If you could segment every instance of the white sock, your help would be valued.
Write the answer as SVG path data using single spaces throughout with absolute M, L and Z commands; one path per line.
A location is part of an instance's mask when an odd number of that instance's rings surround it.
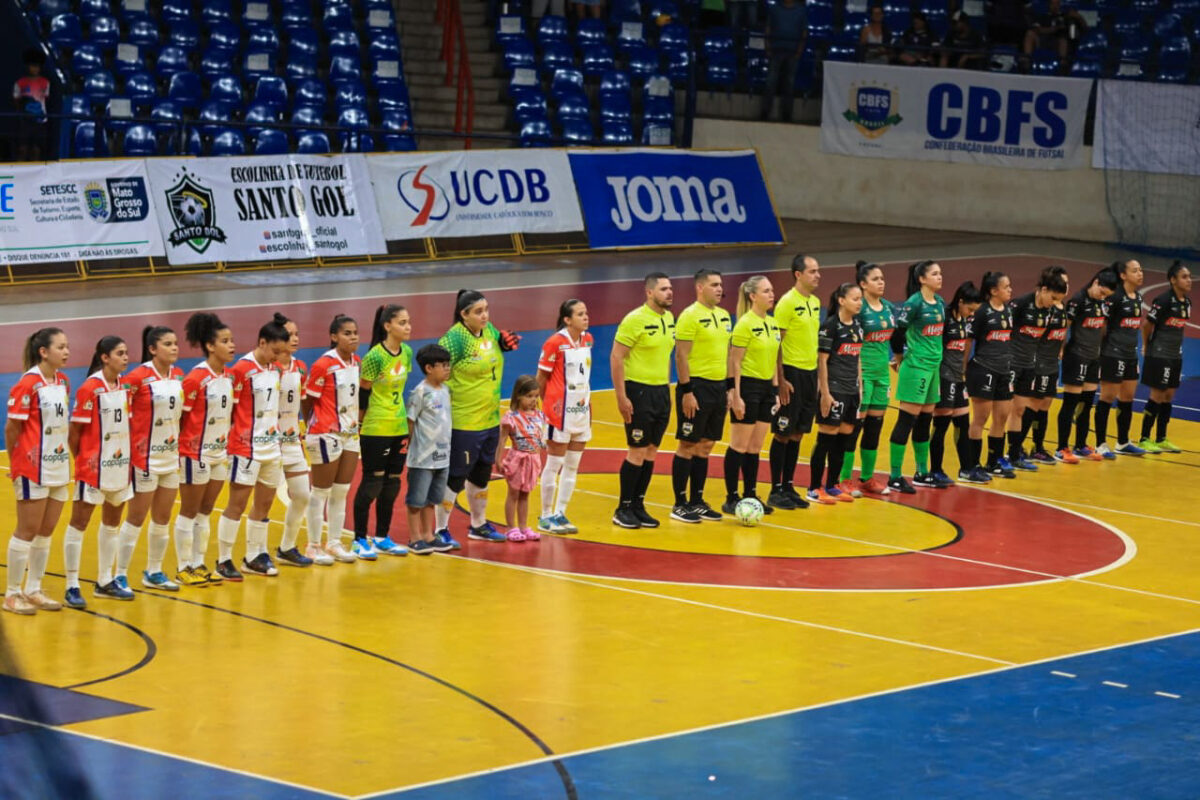
M 148 530 L 148 542 L 147 571 L 152 574 L 162 571 L 162 565 L 164 557 L 170 542 L 170 525 L 151 522 Z
M 218 538 L 219 552 L 218 561 L 223 562 L 231 560 L 233 556 L 233 549 L 238 537 L 241 520 L 231 520 L 222 515 L 218 518 Z
M 548 517 L 553 513 L 556 481 L 558 475 L 563 466 L 564 457 L 548 454 L 540 477 L 541 517 Z
M 98 563 L 97 584 L 104 587 L 113 581 L 114 559 L 117 552 L 120 529 L 116 526 L 101 524 L 98 531 Z
M 267 536 L 268 522 L 261 520 L 248 520 L 246 526 L 246 560 L 251 561 L 259 555 L 267 552 Z
M 310 494 L 309 483 L 309 477 L 306 473 L 286 478 L 290 505 L 286 512 L 280 549 L 286 551 L 295 547 L 300 527 L 307 513 Z
M 331 494 L 331 487 L 322 488 L 313 486 L 311 490 L 307 505 L 306 521 L 308 542 L 317 546 L 321 543 L 324 524 L 325 509 Z
M 31 541 L 28 558 L 28 572 L 25 584 L 25 594 L 33 594 L 41 590 L 41 582 L 46 570 L 51 544 L 51 536 L 37 536 Z
M 331 488 L 328 505 L 328 521 L 329 527 L 328 540 L 332 542 L 341 539 L 346 513 L 347 498 L 350 488 L 349 484 L 334 483 Z
M 444 493 L 442 502 L 435 506 L 435 532 L 448 529 L 449 521 L 454 505 L 455 499 L 455 495 L 448 487 Z
M 192 558 L 191 563 L 193 567 L 199 567 L 205 565 L 208 544 L 211 528 L 211 522 L 208 516 L 197 516 L 193 521 L 191 538 Z
M 468 496 L 468 505 L 472 527 L 481 527 L 486 520 L 487 495 L 488 490 L 486 486 L 479 486 L 467 480 L 465 488 Z
M 66 588 L 79 588 L 79 575 L 82 553 L 84 531 L 69 525 L 65 533 L 63 545 L 64 557 L 64 564 L 66 576 Z
M 576 486 L 578 471 L 583 452 L 568 450 L 565 457 L 562 473 L 559 477 L 559 481 L 556 508 L 556 513 L 563 514 Z
M 120 576 L 127 576 L 127 570 L 140 535 L 141 527 L 125 522 L 121 528 L 118 546 L 115 575 Z
M 185 517 L 180 513 L 176 518 L 174 524 L 174 541 L 177 560 L 178 570 L 181 571 L 192 566 L 194 518 Z
M 6 596 L 21 594 L 21 587 L 25 574 L 30 555 L 31 546 L 30 542 L 18 539 L 14 535 L 10 540 L 7 555 L 7 585 Z

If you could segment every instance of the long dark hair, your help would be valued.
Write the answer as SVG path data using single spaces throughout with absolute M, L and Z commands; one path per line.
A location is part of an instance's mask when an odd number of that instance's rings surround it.
M 215 343 L 218 333 L 222 330 L 227 330 L 228 326 L 222 322 L 217 315 L 209 312 L 198 312 L 191 315 L 185 323 L 185 337 L 189 344 L 200 349 L 207 355 L 207 345 Z
M 1007 277 L 1005 273 L 1001 271 L 987 271 L 984 275 L 981 281 L 980 291 L 985 301 L 990 301 L 993 290 L 997 288 L 1000 282 L 1003 278 Z
M 153 354 L 150 349 L 156 345 L 166 336 L 175 333 L 170 327 L 158 325 L 159 326 L 147 326 L 143 329 L 142 336 L 142 351 L 141 358 L 142 362 L 147 362 L 153 360 Z
M 931 260 L 917 261 L 909 267 L 905 290 L 906 298 L 910 297 L 920 291 L 921 286 L 920 281 L 928 272 L 931 267 L 938 262 Z
M 457 295 L 454 313 L 454 323 L 458 323 L 462 322 L 462 312 L 479 302 L 486 299 L 483 294 L 475 290 L 469 289 L 460 289 Z
M 882 271 L 882 269 L 878 264 L 864 260 L 859 260 L 856 264 L 855 282 L 861 286 L 873 271 L 878 270 Z
M 566 325 L 565 320 L 569 317 L 573 315 L 573 309 L 583 301 L 579 299 L 573 298 L 565 301 L 561 304 L 558 313 L 553 329 L 557 331 Z M 720 274 L 710 270 L 708 274 Z
M 1039 278 L 1038 287 L 1045 288 L 1052 292 L 1061 293 L 1066 293 L 1068 285 L 1066 268 L 1058 265 L 1052 265 L 1044 268 Z
M 1175 260 L 1170 266 L 1167 271 L 1168 280 L 1174 280 L 1182 270 L 1187 269 L 1187 267 L 1181 260 Z
M 956 315 L 959 313 L 959 306 L 964 303 L 969 304 L 982 303 L 982 295 L 980 291 L 973 282 L 968 280 L 960 285 L 956 290 L 951 301 L 950 307 Z
M 109 355 L 120 345 L 125 344 L 125 340 L 119 336 L 111 335 L 107 335 L 97 341 L 94 353 L 88 369 L 88 375 L 93 374 L 103 368 L 103 362 L 102 357 Z
M 1101 269 L 1096 273 L 1088 284 L 1088 288 L 1094 283 L 1115 293 L 1120 283 L 1119 275 L 1113 267 L 1109 266 Z
M 832 293 L 829 301 L 828 314 L 835 315 L 839 312 L 839 301 L 847 296 L 850 291 L 854 289 L 859 289 L 861 293 L 861 288 L 857 282 L 844 282 L 837 287 Z
M 377 307 L 373 319 L 370 346 L 374 347 L 387 339 L 385 324 L 394 320 L 399 313 L 406 310 L 405 306 L 394 304 L 384 304 Z
M 289 320 L 281 314 L 276 312 L 272 320 L 264 324 L 260 329 L 258 335 L 258 340 L 268 342 L 289 341 L 290 335 L 285 326 Z
M 63 334 L 62 329 L 55 327 L 46 327 L 38 330 L 27 339 L 23 351 L 23 361 L 25 369 L 29 370 L 41 363 L 40 349 L 49 347 L 55 335 Z

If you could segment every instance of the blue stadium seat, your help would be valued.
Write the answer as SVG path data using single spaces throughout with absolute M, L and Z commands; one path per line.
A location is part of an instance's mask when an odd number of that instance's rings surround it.
M 309 4 L 300 0 L 289 2 L 285 0 L 281 7 L 280 20 L 285 29 L 302 28 L 311 29 L 313 20 Z
M 816 75 L 816 60 L 815 49 L 806 47 L 798 61 L 794 78 L 794 91 L 798 94 L 805 94 L 810 93 L 815 89 Z
M 108 0 L 78 0 L 77 8 L 77 12 L 81 19 L 90 21 L 98 17 L 111 15 L 111 9 Z
M 1118 59 L 1122 61 L 1145 61 L 1150 54 L 1151 42 L 1145 34 L 1139 32 L 1129 34 L 1122 39 L 1118 52 Z
M 36 14 L 44 22 L 62 14 L 72 13 L 72 3 L 68 0 L 41 0 L 37 4 L 35 10 Z
M 318 73 L 316 56 L 298 53 L 289 55 L 284 66 L 284 71 L 286 79 L 293 84 L 317 77 Z
M 348 107 L 340 110 L 337 121 L 342 152 L 373 152 L 373 138 L 363 132 L 370 127 L 370 120 L 365 110 L 358 108 Z
M 157 24 L 149 17 L 135 19 L 129 23 L 129 30 L 128 41 L 140 47 L 152 48 L 156 50 L 160 44 L 160 35 Z
M 690 31 L 686 25 L 675 21 L 664 26 L 660 29 L 658 43 L 660 48 L 665 51 L 678 50 L 689 50 L 691 46 Z
M 288 57 L 303 56 L 318 58 L 320 51 L 320 46 L 318 34 L 312 28 L 294 28 L 288 30 Z
M 575 69 L 560 69 L 553 75 L 550 86 L 551 97 L 557 100 L 566 95 L 584 94 L 584 82 L 582 73 Z
M 753 89 L 760 90 L 766 85 L 769 68 L 769 57 L 765 48 L 753 47 L 748 43 L 744 53 L 746 66 L 746 77 L 748 85 Z
M 209 99 L 223 102 L 232 107 L 240 107 L 243 101 L 243 93 L 241 81 L 235 75 L 225 74 L 218 77 L 211 82 L 209 93 Z
M 848 62 L 857 61 L 858 47 L 856 42 L 842 38 L 829 44 L 825 56 L 826 61 Z
M 1154 81 L 1164 83 L 1182 83 L 1186 82 L 1188 74 L 1188 68 L 1184 66 L 1166 66 L 1160 65 L 1156 71 Z
M 352 6 L 345 4 L 334 4 L 325 6 L 322 21 L 322 25 L 327 32 L 350 30 L 354 29 L 354 19 Z
M 622 120 L 628 122 L 632 122 L 632 107 L 631 96 L 627 88 L 624 92 L 618 91 L 610 91 L 602 92 L 599 96 L 600 120 Z
M 639 0 L 610 0 L 609 5 L 610 11 L 609 16 L 611 22 L 620 23 L 626 21 L 637 21 L 641 19 L 641 9 Z
M 56 51 L 60 52 L 72 50 L 80 45 L 83 39 L 81 19 L 74 13 L 64 13 L 53 17 L 50 22 L 50 27 L 48 37 L 51 44 Z
M 1076 57 L 1103 60 L 1107 58 L 1109 47 L 1109 39 L 1107 34 L 1103 29 L 1095 28 L 1086 32 L 1081 39 L 1076 51 Z
M 199 130 L 194 127 L 185 128 L 183 135 L 182 149 L 181 154 L 191 156 L 200 157 L 205 155 L 203 140 Z
M 1073 62 L 1070 71 L 1071 77 L 1090 78 L 1101 78 L 1103 69 L 1103 63 L 1101 59 L 1093 57 L 1080 57 Z
M 666 125 L 660 124 L 651 124 L 647 123 L 643 127 L 642 144 L 649 146 L 671 146 L 673 143 L 673 128 Z
M 269 106 L 279 112 L 288 107 L 288 91 L 286 83 L 282 78 L 272 75 L 265 75 L 260 77 L 255 85 L 253 96 L 253 102 Z
M 145 0 L 121 0 L 118 4 L 119 13 L 118 15 L 127 25 L 142 19 L 149 19 L 151 16 L 148 4 Z
M 71 69 L 74 74 L 81 77 L 85 77 L 90 74 L 104 69 L 105 61 L 103 51 L 97 44 L 88 43 L 79 46 L 74 50 L 71 60 Z
M 126 43 L 122 43 L 117 45 L 113 63 L 114 72 L 121 76 L 127 76 L 145 70 L 145 60 L 142 54 L 142 49 L 135 45 Z
M 132 101 L 127 96 L 115 95 L 108 99 L 105 109 L 105 126 L 106 130 L 118 133 L 122 132 L 130 126 L 134 112 Z
M 1132 9 L 1122 9 L 1113 16 L 1113 32 L 1122 37 L 1141 31 L 1143 23 L 1143 17 L 1142 12 Z
M 833 38 L 833 29 L 834 19 L 832 7 L 818 5 L 814 6 L 810 5 L 808 9 L 808 22 L 809 44 L 823 43 Z
M 381 120 L 381 126 L 385 131 L 382 137 L 383 149 L 388 152 L 409 151 L 416 150 L 416 143 L 412 133 L 411 118 L 406 114 L 396 111 L 390 111 L 383 114 Z
M 122 155 L 129 157 L 150 157 L 158 155 L 158 147 L 156 133 L 149 125 L 130 125 L 125 131 L 122 141 Z
M 549 123 L 543 120 L 529 120 L 522 125 L 520 131 L 520 143 L 522 147 L 545 147 L 551 145 L 552 133 Z
M 576 118 L 570 118 L 561 121 L 562 139 L 567 145 L 584 146 L 592 145 L 594 138 L 594 131 L 590 121 L 586 119 Z
M 644 123 L 655 123 L 673 125 L 675 109 L 674 93 L 670 81 L 660 74 L 647 79 L 643 87 L 642 101 L 643 111 L 642 115 Z
M 586 18 L 578 21 L 574 39 L 579 45 L 607 43 L 608 39 L 606 25 L 601 19 Z
M 280 37 L 272 25 L 259 23 L 249 27 L 247 31 L 246 42 L 246 50 L 268 53 L 275 57 L 279 55 L 281 48 Z
M 1165 12 L 1158 16 L 1153 25 L 1153 31 L 1156 38 L 1162 40 L 1183 35 L 1184 31 L 1183 21 L 1179 14 L 1171 12 Z
M 163 0 L 160 12 L 160 17 L 168 23 L 172 23 L 179 20 L 189 20 L 193 19 L 193 12 L 190 0 Z
M 397 110 L 410 111 L 410 98 L 406 84 L 398 81 L 379 83 L 376 88 L 377 104 L 380 111 Z
M 96 123 L 89 121 L 76 123 L 73 135 L 72 155 L 77 158 L 93 158 L 98 155 L 97 146 Z
M 542 17 L 538 25 L 537 34 L 538 43 L 543 46 L 550 42 L 557 42 L 566 43 L 568 39 L 568 30 L 565 17 L 548 14 Z
M 70 117 L 90 116 L 92 112 L 90 103 L 87 97 L 81 94 L 65 95 L 62 106 L 62 113 Z
M 617 50 L 623 54 L 647 44 L 644 25 L 639 21 L 623 21 L 617 31 Z
M 211 27 L 223 22 L 229 22 L 233 20 L 233 8 L 231 0 L 204 0 L 200 12 L 201 21 L 206 25 Z
M 673 82 L 682 83 L 687 81 L 691 67 L 691 51 L 686 49 L 665 50 L 667 64 L 666 73 Z M 649 75 L 655 73 L 658 69 L 651 69 L 641 75 Z
M 208 100 L 203 103 L 197 115 L 199 123 L 199 129 L 204 136 L 211 137 L 215 136 L 228 125 L 232 118 L 232 110 L 229 104 L 215 100 Z
M 574 118 L 590 119 L 590 105 L 586 94 L 581 93 L 566 93 L 557 98 L 556 116 L 560 122 L 565 119 Z
M 1033 52 L 1031 59 L 1031 72 L 1036 75 L 1051 76 L 1058 74 L 1061 64 L 1058 54 L 1054 51 L 1042 49 L 1038 49 Z
M 525 39 L 526 35 L 523 17 L 516 14 L 498 15 L 495 33 L 495 41 L 503 48 L 512 40 L 518 38 Z
M 843 28 L 842 32 L 847 35 L 852 35 L 857 38 L 860 34 L 862 28 L 866 25 L 869 20 L 869 15 L 865 12 L 851 12 L 847 11 L 843 16 Z
M 367 99 L 367 92 L 361 80 L 345 80 L 335 84 L 334 105 L 337 109 L 350 106 L 357 107 L 365 107 Z
M 544 75 L 550 76 L 560 69 L 569 69 L 574 67 L 575 62 L 573 48 L 566 41 L 550 41 L 543 44 L 543 49 L 541 61 L 541 69 Z
M 195 72 L 183 71 L 172 75 L 169 81 L 167 96 L 178 103 L 184 111 L 193 110 L 199 106 L 203 96 L 203 90 L 200 77 Z
M 601 97 L 610 94 L 617 94 L 629 97 L 631 90 L 631 83 L 629 75 L 624 72 L 616 70 L 611 70 L 603 75 L 600 82 L 599 91 Z
M 179 126 L 183 118 L 182 110 L 177 102 L 167 99 L 159 99 L 154 104 L 150 113 L 151 119 L 155 121 L 154 126 L 159 135 L 169 136 L 178 132 Z
M 638 77 L 642 77 L 659 72 L 659 56 L 658 51 L 648 45 L 630 51 L 626 54 L 629 70 L 632 75 Z M 686 49 L 671 51 L 673 59 L 683 53 L 687 53 Z
M 361 79 L 361 63 L 357 56 L 340 55 L 331 58 L 328 73 L 329 80 L 334 82 Z
M 294 98 L 296 106 L 315 106 L 323 109 L 328 105 L 325 82 L 314 79 L 302 81 L 295 89 Z
M 1130 5 L 1133 9 L 1143 13 L 1154 11 L 1157 11 L 1159 6 L 1159 0 L 1130 0 Z
M 519 126 L 530 120 L 548 120 L 548 108 L 546 99 L 539 88 L 517 93 L 513 98 L 514 108 L 514 118 Z
M 121 34 L 120 25 L 115 16 L 98 16 L 90 21 L 88 41 L 101 47 L 107 52 L 111 52 L 120 40 Z
M 167 40 L 168 44 L 178 47 L 189 53 L 198 52 L 200 41 L 200 34 L 198 26 L 191 20 L 184 19 L 173 21 L 170 26 Z
M 221 49 L 232 54 L 241 49 L 242 40 L 242 30 L 238 24 L 228 20 L 224 20 L 214 24 L 209 31 L 208 48 L 213 49 Z
M 205 52 L 200 61 L 199 72 L 202 77 L 210 82 L 223 75 L 229 74 L 230 70 L 237 68 L 237 59 L 234 53 L 220 48 L 211 48 Z
M 125 90 L 136 107 L 140 109 L 148 108 L 158 96 L 158 90 L 156 82 L 148 72 L 136 72 L 125 77 Z
M 247 81 L 253 81 L 263 76 L 274 74 L 274 70 L 276 58 L 272 53 L 251 50 L 244 55 L 242 74 Z
M 661 17 L 668 17 L 672 19 L 678 19 L 680 16 L 680 12 L 676 3 L 671 0 L 653 0 L 649 4 L 648 13 L 648 17 L 652 22 Z
M 1160 68 L 1168 68 L 1173 72 L 1181 67 L 1186 75 L 1188 65 L 1192 62 L 1192 47 L 1186 36 L 1177 36 L 1163 40 L 1158 55 L 1158 64 Z
M 599 76 L 608 71 L 614 69 L 615 65 L 612 49 L 606 44 L 590 44 L 582 46 L 581 51 L 582 70 L 585 76 L 592 77 Z
M 247 132 L 250 137 L 257 137 L 264 127 L 276 125 L 280 120 L 280 111 L 277 107 L 258 102 L 252 102 L 246 109 L 242 120 L 248 124 Z
M 506 71 L 510 72 L 517 68 L 535 68 L 537 59 L 535 51 L 532 43 L 525 39 L 510 39 L 504 47 L 503 56 L 503 61 Z
M 398 38 L 392 30 L 376 33 L 369 43 L 367 49 L 368 58 L 374 61 L 383 59 L 400 60 L 401 56 L 401 50 Z
M 706 58 L 711 58 L 711 56 L 734 53 L 734 43 L 732 33 L 729 28 L 719 27 L 709 29 L 705 34 L 703 42 L 703 51 Z
M 339 30 L 331 32 L 328 49 L 331 56 L 342 55 L 359 58 L 360 43 L 357 35 L 353 29 L 348 30 Z
M 611 146 L 627 146 L 634 144 L 633 130 L 631 124 L 620 121 L 607 121 L 602 123 L 602 143 Z
M 233 156 L 246 155 L 246 145 L 244 137 L 239 131 L 226 128 L 215 135 L 212 143 L 211 156 Z
M 265 128 L 260 130 L 254 138 L 254 155 L 279 155 L 288 153 L 290 146 L 288 135 L 285 131 L 273 128 Z
M 83 84 L 84 93 L 93 106 L 99 106 L 105 104 L 116 92 L 116 81 L 111 73 L 103 70 L 93 72 L 86 77 Z
M 190 70 L 188 54 L 178 47 L 167 46 L 162 48 L 155 63 L 155 71 L 159 78 L 168 80 L 176 74 Z
M 314 128 L 319 128 L 325 126 L 324 107 L 308 106 L 297 106 L 293 111 L 290 121 L 291 125 L 295 126 L 299 129 L 297 133 L 298 136 L 310 131 L 305 130 L 305 126 L 311 126 Z

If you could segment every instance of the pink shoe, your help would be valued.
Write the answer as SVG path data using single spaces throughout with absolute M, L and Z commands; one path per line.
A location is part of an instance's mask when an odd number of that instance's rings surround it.
M 522 530 L 527 541 L 539 541 L 541 537 L 540 533 L 529 527 L 527 527 Z
M 524 531 L 518 527 L 513 527 L 508 531 L 507 536 L 508 541 L 513 542 L 522 542 L 526 541 L 527 537 Z

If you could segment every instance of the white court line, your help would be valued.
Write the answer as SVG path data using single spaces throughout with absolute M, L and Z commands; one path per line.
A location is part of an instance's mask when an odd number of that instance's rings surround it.
M 1155 695 L 1166 698 L 1173 699 L 1179 699 L 1182 697 L 1178 694 L 1171 693 L 1160 691 L 1155 691 Z
M 1052 670 L 1051 674 L 1056 676 L 1068 678 L 1073 679 L 1078 676 L 1075 674 L 1056 670 Z
M 1027 499 L 1041 501 L 1046 504 L 1058 504 L 1071 505 L 1096 511 L 1109 512 L 1155 521 L 1181 525 L 1200 527 L 1200 522 L 1188 521 L 1122 510 L 1111 507 L 1106 507 L 1055 498 L 1042 497 L 1014 491 L 1008 493 Z
M 1125 689 L 1129 688 L 1127 684 L 1111 681 L 1106 680 L 1101 682 L 1104 685 L 1116 688 Z
M 52 725 L 7 714 L 0 712 L 0 719 L 7 720 L 73 736 L 139 751 L 158 756 L 256 779 L 275 784 L 319 794 L 327 797 L 347 799 L 350 795 L 339 794 L 292 782 L 200 760 L 160 750 L 104 737 L 60 726 Z
M 937 679 L 870 693 L 723 722 L 700 726 L 673 732 L 555 754 L 499 767 L 358 796 L 354 800 L 366 800 L 388 794 L 401 794 L 414 790 L 553 762 L 581 756 L 717 730 L 868 700 L 918 689 L 926 688 L 993 675 L 1024 668 L 1150 643 L 1197 633 L 1199 628 L 1178 632 L 1041 659 L 1033 661 L 988 669 L 953 677 Z

